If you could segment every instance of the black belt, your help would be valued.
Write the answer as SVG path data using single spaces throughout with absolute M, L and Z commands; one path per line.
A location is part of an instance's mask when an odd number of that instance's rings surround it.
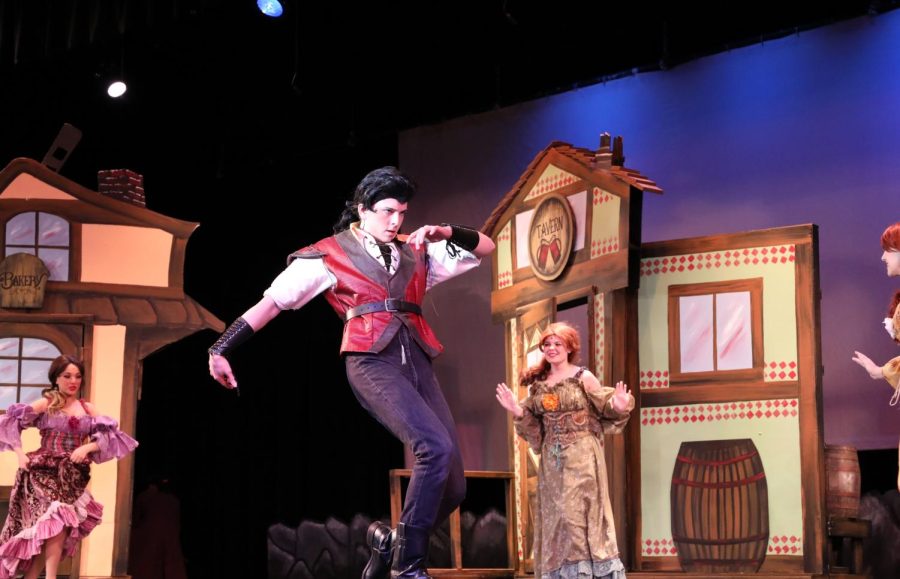
M 350 308 L 345 315 L 345 322 L 353 318 L 361 315 L 376 312 L 409 312 L 421 315 L 422 311 L 419 305 L 414 303 L 394 298 L 389 298 L 382 301 L 369 303 Z

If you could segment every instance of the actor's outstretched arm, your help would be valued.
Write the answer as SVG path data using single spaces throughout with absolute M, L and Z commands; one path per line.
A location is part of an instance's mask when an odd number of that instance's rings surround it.
M 260 301 L 244 313 L 242 317 L 252 328 L 254 332 L 258 331 L 274 318 L 282 311 L 271 297 L 265 295 Z

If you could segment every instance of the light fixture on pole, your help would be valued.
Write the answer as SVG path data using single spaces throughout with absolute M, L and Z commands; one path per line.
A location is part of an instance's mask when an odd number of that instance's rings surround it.
M 126 40 L 126 26 L 127 20 L 125 16 L 124 6 L 116 10 L 116 16 L 118 24 L 119 40 L 121 44 L 120 49 L 120 60 L 118 64 L 118 70 L 111 75 L 110 82 L 106 90 L 108 96 L 114 99 L 122 97 L 126 92 L 128 87 L 125 82 L 125 62 Z

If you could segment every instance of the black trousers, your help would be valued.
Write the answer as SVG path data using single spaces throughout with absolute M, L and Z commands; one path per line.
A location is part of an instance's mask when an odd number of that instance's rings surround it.
M 400 520 L 407 525 L 431 529 L 442 522 L 459 504 L 465 496 L 466 485 L 456 429 L 451 413 L 433 371 L 431 360 L 410 336 L 407 328 L 401 327 L 397 334 L 386 348 L 377 354 L 347 354 L 345 358 L 348 379 L 355 395 L 364 408 L 412 451 L 415 461 Z

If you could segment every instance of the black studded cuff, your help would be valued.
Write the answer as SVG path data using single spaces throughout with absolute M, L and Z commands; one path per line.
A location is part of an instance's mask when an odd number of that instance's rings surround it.
M 241 316 L 234 321 L 208 350 L 209 355 L 219 355 L 223 356 L 230 352 L 251 337 L 254 333 L 252 328 Z

